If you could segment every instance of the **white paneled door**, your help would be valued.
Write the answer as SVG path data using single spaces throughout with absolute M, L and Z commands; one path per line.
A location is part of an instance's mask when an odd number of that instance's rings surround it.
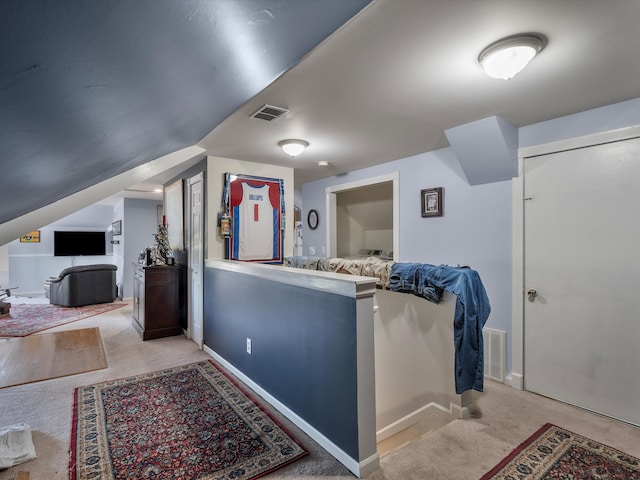
M 202 203 L 203 199 L 202 178 L 202 173 L 198 175 L 189 179 L 190 215 L 189 214 L 190 222 L 189 268 L 190 272 L 189 279 L 189 327 L 192 340 L 201 348 L 203 347 L 203 255 L 203 218 Z
M 524 376 L 526 389 L 640 426 L 640 139 L 636 138 L 524 159 Z

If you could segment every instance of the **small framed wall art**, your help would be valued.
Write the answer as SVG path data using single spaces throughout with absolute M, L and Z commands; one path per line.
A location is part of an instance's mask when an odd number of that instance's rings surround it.
M 114 236 L 121 235 L 122 233 L 122 221 L 120 220 L 118 220 L 112 223 L 112 235 Z
M 443 216 L 443 187 L 436 187 L 438 188 L 421 189 L 421 213 L 422 217 L 439 217 Z
M 25 235 L 20 237 L 19 241 L 21 242 L 19 243 L 39 243 L 40 241 L 40 230 L 35 230 Z

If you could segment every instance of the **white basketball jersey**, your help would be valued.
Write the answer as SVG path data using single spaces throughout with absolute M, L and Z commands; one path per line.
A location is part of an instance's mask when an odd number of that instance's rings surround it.
M 238 222 L 239 236 L 238 260 L 263 260 L 272 258 L 274 250 L 274 209 L 271 204 L 269 193 L 270 186 L 253 187 L 247 183 L 242 183 L 243 195 L 238 210 L 239 218 L 234 220 Z

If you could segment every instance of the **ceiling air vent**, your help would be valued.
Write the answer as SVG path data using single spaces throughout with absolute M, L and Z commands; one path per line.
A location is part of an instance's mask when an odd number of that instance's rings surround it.
M 270 121 L 276 120 L 281 117 L 288 113 L 288 110 L 283 108 L 270 105 L 264 105 L 249 117 Z

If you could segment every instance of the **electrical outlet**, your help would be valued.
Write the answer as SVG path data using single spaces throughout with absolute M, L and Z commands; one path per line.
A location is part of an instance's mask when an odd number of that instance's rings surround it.
M 248 354 L 251 354 L 252 352 L 252 340 L 249 338 L 247 338 L 246 341 L 246 349 Z

